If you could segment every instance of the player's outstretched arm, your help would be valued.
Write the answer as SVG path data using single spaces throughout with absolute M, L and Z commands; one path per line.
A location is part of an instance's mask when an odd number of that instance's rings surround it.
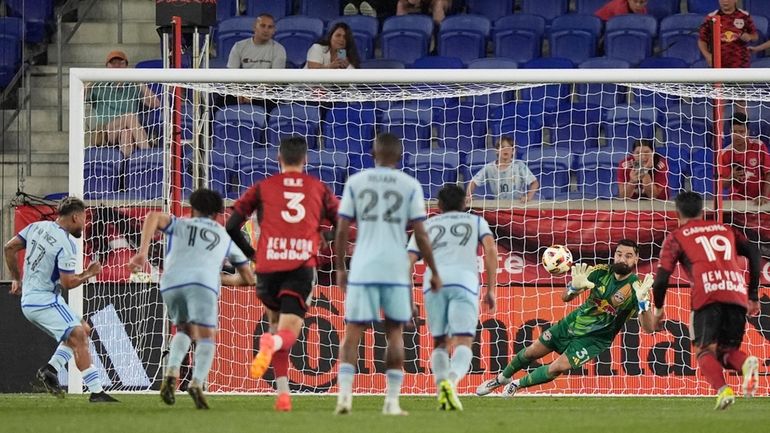
M 669 279 L 671 272 L 665 270 L 658 266 L 658 268 L 652 287 L 654 306 L 655 304 L 654 321 L 654 328 L 661 331 L 664 318 L 664 312 L 665 298 Z
M 142 271 L 147 261 L 147 257 L 151 241 L 155 235 L 156 231 L 167 228 L 171 222 L 172 216 L 168 214 L 160 212 L 150 212 L 146 217 L 142 228 L 140 244 L 138 252 L 129 262 L 129 267 L 133 273 Z
M 347 287 L 347 272 L 345 262 L 351 221 L 346 218 L 340 218 L 338 222 L 334 245 L 336 277 L 336 283 L 344 292 Z
M 425 229 L 422 221 L 414 221 L 412 224 L 416 243 L 425 263 L 430 269 L 432 273 L 431 280 L 431 290 L 436 291 L 441 288 L 442 284 L 434 259 L 429 237 Z
M 256 280 L 249 264 L 249 262 L 236 267 L 236 274 L 222 273 L 221 276 L 221 283 L 225 286 L 253 286 L 256 284 Z
M 637 281 L 632 284 L 638 303 L 639 313 L 639 319 L 642 329 L 647 333 L 654 333 L 656 329 L 657 325 L 652 309 L 651 310 L 650 294 L 653 283 L 653 274 L 647 274 L 641 281 Z
M 496 243 L 492 236 L 485 236 L 482 240 L 482 244 L 484 256 L 484 263 L 486 275 L 486 283 L 487 287 L 486 291 L 483 295 L 483 299 L 491 315 L 495 312 L 496 304 L 497 278 L 497 268 L 498 260 Z
M 17 253 L 25 249 L 25 242 L 17 236 L 15 236 L 4 245 L 4 254 L 5 262 L 9 270 L 12 279 L 12 283 L 10 293 L 14 295 L 20 295 L 22 290 L 20 270 L 19 269 L 17 259 Z
M 594 267 L 584 263 L 579 263 L 571 267 L 571 280 L 566 287 L 561 299 L 565 302 L 569 302 L 585 290 L 594 288 L 595 284 L 589 280 L 589 276 L 594 269 Z
M 97 261 L 95 261 L 90 263 L 87 269 L 80 274 L 64 273 L 60 274 L 60 284 L 63 289 L 68 290 L 75 288 L 86 282 L 93 277 L 97 276 L 101 272 L 102 268 L 101 264 Z

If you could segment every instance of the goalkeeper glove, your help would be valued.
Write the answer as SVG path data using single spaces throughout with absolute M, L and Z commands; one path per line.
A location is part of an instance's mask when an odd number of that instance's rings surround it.
M 587 279 L 594 267 L 584 263 L 575 264 L 571 269 L 571 273 L 572 277 L 571 282 L 567 285 L 568 294 L 572 295 L 573 294 L 578 293 L 586 289 L 590 289 L 594 288 L 595 284 Z
M 632 284 L 638 303 L 640 313 L 641 312 L 649 311 L 651 306 L 650 299 L 650 291 L 652 287 L 654 279 L 653 274 L 647 274 L 642 281 L 637 281 Z

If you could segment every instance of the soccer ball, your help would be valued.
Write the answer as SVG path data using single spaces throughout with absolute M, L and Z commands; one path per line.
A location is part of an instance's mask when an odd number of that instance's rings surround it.
M 573 258 L 569 249 L 562 245 L 552 245 L 546 249 L 542 257 L 542 263 L 547 272 L 555 276 L 560 276 L 566 274 L 570 269 L 573 263 Z

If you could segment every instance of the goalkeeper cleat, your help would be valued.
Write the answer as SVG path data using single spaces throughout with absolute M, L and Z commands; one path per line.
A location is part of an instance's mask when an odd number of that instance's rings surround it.
M 398 400 L 392 400 L 386 399 L 382 411 L 382 415 L 395 416 L 407 416 L 409 413 L 401 409 Z
M 207 403 L 201 387 L 192 385 L 188 387 L 187 392 L 191 397 L 197 409 L 210 409 Z
M 59 398 L 64 398 L 65 396 L 64 390 L 61 387 L 58 379 L 58 375 L 54 368 L 48 364 L 38 370 L 36 374 L 36 378 L 45 391 Z
M 254 358 L 251 364 L 250 371 L 251 378 L 257 379 L 261 378 L 265 373 L 270 365 L 274 351 L 275 342 L 272 334 L 266 333 L 261 336 L 260 340 L 259 353 Z
M 757 357 L 753 356 L 748 356 L 744 362 L 742 368 L 742 377 L 743 375 L 742 388 L 743 396 L 749 398 L 754 396 L 758 383 L 759 361 Z
M 509 398 L 514 396 L 517 391 L 519 386 L 519 382 L 517 381 L 511 381 L 510 383 L 505 386 L 502 393 L 504 397 Z
M 288 393 L 279 393 L 274 407 L 275 411 L 282 412 L 290 412 L 292 409 L 291 395 Z
M 506 378 L 499 375 L 494 378 L 486 381 L 481 384 L 476 390 L 476 396 L 484 396 L 489 394 L 496 389 L 507 384 L 511 382 L 511 378 Z
M 168 405 L 175 405 L 175 395 L 177 378 L 173 376 L 166 376 L 163 380 L 160 387 L 160 394 L 162 401 Z
M 719 389 L 717 396 L 717 402 L 714 409 L 717 410 L 724 410 L 726 409 L 735 402 L 735 398 L 734 393 L 731 387 L 726 385 Z
M 440 393 L 444 398 L 446 409 L 444 410 L 456 410 L 461 411 L 463 410 L 463 406 L 457 395 L 455 388 L 451 381 L 445 379 L 439 384 L 440 388 Z
M 94 403 L 114 403 L 119 401 L 103 391 L 99 393 L 92 393 L 89 398 L 89 402 Z

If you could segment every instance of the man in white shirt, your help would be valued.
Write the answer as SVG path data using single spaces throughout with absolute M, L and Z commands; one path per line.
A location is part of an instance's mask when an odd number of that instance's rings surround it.
M 253 29 L 254 34 L 252 38 L 242 40 L 236 43 L 230 51 L 228 60 L 227 67 L 233 69 L 282 69 L 286 67 L 286 52 L 284 47 L 280 44 L 272 39 L 276 31 L 275 22 L 274 18 L 269 14 L 261 14 L 256 18 Z

